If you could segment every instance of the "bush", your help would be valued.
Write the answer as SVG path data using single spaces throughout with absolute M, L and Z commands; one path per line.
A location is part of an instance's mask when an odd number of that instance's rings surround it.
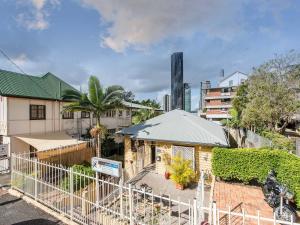
M 296 202 L 299 208 L 300 206 L 300 159 L 296 156 L 280 150 L 258 149 L 237 149 L 215 148 L 213 149 L 212 166 L 213 174 L 218 177 L 224 180 L 237 180 L 246 183 L 254 181 L 262 184 L 265 180 L 269 171 L 273 169 L 277 174 L 278 181 L 287 186 L 295 195 Z
M 173 157 L 172 162 L 170 166 L 170 170 L 171 174 L 170 178 L 177 184 L 179 184 L 183 186 L 185 186 L 191 182 L 194 179 L 195 175 L 195 174 L 191 166 L 191 162 L 192 161 L 183 159 L 184 158 L 179 155 Z
M 275 132 L 266 131 L 262 131 L 261 134 L 263 137 L 267 138 L 272 141 L 272 148 L 282 150 L 290 151 L 294 151 L 295 149 L 295 145 L 294 141 L 286 137 L 285 136 Z
M 89 164 L 84 164 L 86 165 L 73 165 L 72 168 L 74 173 L 73 174 L 73 190 L 76 191 L 80 190 L 80 189 L 85 187 L 91 183 L 92 181 L 93 180 L 83 176 L 77 174 L 84 174 L 91 177 L 94 177 L 95 173 Z M 70 181 L 69 176 L 68 176 L 64 178 L 61 183 L 61 186 L 64 190 L 69 191 L 70 189 Z

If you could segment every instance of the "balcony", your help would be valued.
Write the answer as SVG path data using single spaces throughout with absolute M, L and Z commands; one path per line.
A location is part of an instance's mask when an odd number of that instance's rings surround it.
M 208 104 L 204 107 L 207 109 L 217 109 L 228 108 L 232 108 L 232 104 L 231 103 L 229 104 L 223 103 L 225 104 L 221 103 L 223 104 L 213 105 Z
M 217 93 L 207 94 L 204 98 L 205 100 L 218 99 L 223 99 L 234 98 L 236 93 L 234 92 L 229 92 L 223 93 L 219 92 L 221 93 Z

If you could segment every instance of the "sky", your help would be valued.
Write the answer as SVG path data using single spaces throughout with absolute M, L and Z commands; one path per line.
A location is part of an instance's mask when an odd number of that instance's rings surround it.
M 226 76 L 238 70 L 251 75 L 252 69 L 272 58 L 276 54 L 284 54 L 291 50 L 300 51 L 300 1 L 296 0 L 154 0 L 0 0 L 0 47 L 26 74 L 40 75 L 50 72 L 78 88 L 86 90 L 89 75 L 97 75 L 104 87 L 115 84 L 121 85 L 127 90 L 133 91 L 137 99 L 152 98 L 160 102 L 164 94 L 170 93 L 171 78 L 170 67 L 170 56 L 173 52 L 182 51 L 184 55 L 184 81 L 192 84 L 192 109 L 198 108 L 200 81 L 211 80 L 215 86 L 220 78 L 220 70 L 224 69 Z M 0 54 L 0 68 L 13 71 L 19 72 L 17 68 Z

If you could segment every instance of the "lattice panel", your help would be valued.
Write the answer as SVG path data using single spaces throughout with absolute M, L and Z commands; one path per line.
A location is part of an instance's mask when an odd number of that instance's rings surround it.
M 177 156 L 175 155 L 180 154 L 184 159 L 189 160 L 192 162 L 192 168 L 195 169 L 195 149 L 194 147 L 178 146 L 173 146 L 172 149 L 172 156 Z

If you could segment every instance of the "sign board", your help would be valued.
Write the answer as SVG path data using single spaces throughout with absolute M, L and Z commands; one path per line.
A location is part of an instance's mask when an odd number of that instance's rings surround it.
M 97 172 L 102 173 L 116 177 L 120 177 L 121 176 L 122 168 L 122 164 L 121 162 L 107 159 L 95 157 L 93 157 L 92 160 L 92 169 Z
M 7 144 L 3 144 L 1 145 L 0 146 L 0 157 L 7 156 L 8 154 L 8 145 Z

